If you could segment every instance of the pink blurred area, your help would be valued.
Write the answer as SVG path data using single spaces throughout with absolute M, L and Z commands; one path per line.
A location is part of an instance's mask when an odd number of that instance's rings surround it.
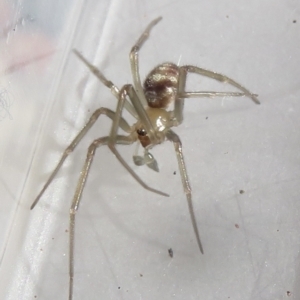
M 37 29 L 27 28 L 25 19 L 12 9 L 11 5 L 2 0 L 0 3 L 0 43 L 1 47 L 0 56 L 0 75 L 6 75 L 18 70 L 21 70 L 29 65 L 35 68 L 35 72 L 42 72 L 47 65 L 47 61 L 55 51 L 54 39 Z

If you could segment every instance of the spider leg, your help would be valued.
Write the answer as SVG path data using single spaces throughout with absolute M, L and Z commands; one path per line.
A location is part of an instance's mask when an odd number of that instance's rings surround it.
M 173 120 L 174 126 L 177 126 L 183 122 L 183 114 L 184 104 L 185 100 L 183 96 L 180 96 L 184 93 L 185 89 L 187 73 L 185 69 L 181 68 L 179 68 L 179 75 L 178 82 L 178 86 L 177 88 L 178 92 L 174 105 L 174 110 L 173 114 L 174 114 Z
M 155 19 L 154 19 L 146 28 L 136 43 L 132 48 L 130 54 L 130 62 L 134 85 L 138 97 L 144 106 L 148 105 L 147 104 L 147 101 L 145 97 L 139 73 L 139 64 L 138 53 L 140 49 L 144 43 L 148 38 L 152 29 L 162 18 L 163 17 L 159 17 Z
M 244 93 L 238 92 L 222 92 L 206 91 L 203 91 L 199 92 L 182 92 L 184 93 L 180 94 L 180 97 L 185 98 L 198 98 L 203 97 L 207 98 L 220 97 L 239 97 L 248 96 Z M 255 94 L 251 94 L 252 96 L 256 97 L 259 95 Z
M 181 67 L 182 68 L 187 72 L 199 74 L 204 76 L 209 77 L 222 82 L 228 83 L 242 91 L 245 95 L 252 99 L 254 103 L 259 104 L 260 104 L 260 102 L 257 98 L 255 94 L 253 94 L 247 89 L 238 83 L 234 80 L 222 74 L 211 71 L 201 68 L 195 66 L 191 66 L 190 65 Z
M 100 115 L 103 114 L 113 120 L 115 116 L 115 112 L 112 111 L 106 108 L 98 108 L 92 115 L 89 120 L 84 127 L 77 135 L 73 140 L 70 145 L 66 148 L 62 155 L 62 156 L 57 165 L 51 174 L 49 178 L 36 198 L 32 204 L 30 208 L 31 209 L 33 209 L 38 202 L 41 197 L 56 175 L 65 160 L 71 152 L 72 152 L 89 130 L 94 124 Z M 131 129 L 125 119 L 121 118 L 119 122 L 119 126 L 127 133 L 131 133 Z
M 138 95 L 132 85 L 125 85 L 121 91 L 120 93 L 120 97 L 126 98 L 126 95 L 128 95 L 138 115 L 138 118 L 143 125 L 147 133 L 150 137 L 152 144 L 158 144 L 160 139 L 160 138 L 154 128 L 147 113 L 138 96 Z
M 179 137 L 172 130 L 168 130 L 166 134 L 166 138 L 170 141 L 173 142 L 175 149 L 179 167 L 181 177 L 183 186 L 187 199 L 189 211 L 194 231 L 199 249 L 202 254 L 204 254 L 203 247 L 201 242 L 198 228 L 194 211 L 192 199 L 191 188 L 189 182 L 183 155 L 182 149 L 182 145 Z
M 118 99 L 119 95 L 119 89 L 109 80 L 104 76 L 100 70 L 93 65 L 85 58 L 83 56 L 78 50 L 74 49 L 73 50 L 73 51 L 75 54 L 88 68 L 104 85 L 110 89 L 112 94 Z M 126 100 L 124 105 L 126 109 L 133 117 L 137 119 L 137 114 L 136 112 L 130 103 Z
M 73 294 L 74 270 L 74 259 L 75 225 L 75 220 L 76 214 L 79 208 L 80 203 L 82 194 L 89 172 L 96 150 L 99 146 L 107 145 L 109 141 L 109 137 L 107 136 L 94 140 L 88 149 L 87 156 L 78 181 L 75 192 L 70 209 L 70 221 L 69 228 L 70 232 L 69 241 L 69 300 L 72 300 Z M 130 135 L 128 136 L 124 136 L 118 135 L 115 140 L 116 144 L 128 145 L 133 143 L 135 140 L 134 136 Z
M 255 104 L 260 104 L 256 94 L 253 94 L 247 89 L 232 79 L 222 74 L 211 71 L 201 68 L 194 66 L 184 66 L 179 68 L 178 93 L 178 97 L 175 102 L 174 111 L 175 121 L 176 121 L 174 125 L 178 125 L 182 123 L 183 119 L 183 114 L 184 98 L 203 97 L 218 97 L 229 96 L 231 97 L 246 96 L 252 99 Z M 211 91 L 195 92 L 186 92 L 185 88 L 187 73 L 194 73 L 208 77 L 219 81 L 228 83 L 242 91 L 242 93 L 236 92 L 215 92 Z
M 117 133 L 119 125 L 120 120 L 122 119 L 121 116 L 124 105 L 125 100 L 127 95 L 129 96 L 131 100 L 133 105 L 136 109 L 140 116 L 143 123 L 146 128 L 147 129 L 152 126 L 148 116 L 138 100 L 137 96 L 134 91 L 132 85 L 125 85 L 121 90 L 119 94 L 119 100 L 116 111 L 115 116 L 109 137 L 108 146 L 113 153 L 119 161 L 138 183 L 146 189 L 152 192 L 165 196 L 170 196 L 167 194 L 152 188 L 143 182 L 140 178 L 132 169 L 122 157 L 115 147 L 117 140 Z M 142 109 L 140 111 L 140 105 Z M 141 117 L 140 112 L 142 115 Z M 145 117 L 145 119 L 142 118 Z

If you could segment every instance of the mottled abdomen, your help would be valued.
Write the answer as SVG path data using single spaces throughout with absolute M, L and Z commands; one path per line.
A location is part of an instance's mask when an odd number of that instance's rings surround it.
M 171 102 L 175 100 L 177 89 L 179 70 L 178 66 L 172 63 L 163 63 L 151 71 L 148 75 L 144 83 L 144 88 L 145 96 L 148 102 L 148 105 L 153 108 L 166 108 Z

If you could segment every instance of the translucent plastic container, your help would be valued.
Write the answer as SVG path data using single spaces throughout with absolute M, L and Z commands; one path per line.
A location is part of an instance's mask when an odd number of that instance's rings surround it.
M 205 253 L 199 253 L 192 228 L 173 147 L 168 141 L 152 151 L 159 164 L 160 172 L 156 173 L 145 167 L 135 167 L 132 161 L 135 145 L 118 147 L 123 157 L 150 186 L 171 194 L 167 198 L 146 191 L 134 181 L 105 146 L 97 151 L 77 216 L 76 227 L 74 299 L 244 299 L 300 299 L 299 251 L 300 219 L 299 185 L 300 65 L 299 42 L 300 4 L 296 1 L 211 1 L 168 2 L 156 1 L 41 1 L 2 1 L 0 5 L 1 46 L 0 57 L 0 176 L 1 217 L 0 246 L 1 255 L 0 278 L 0 299 L 68 299 L 69 208 L 88 147 L 93 140 L 109 133 L 111 121 L 102 116 L 82 142 L 70 156 L 34 210 L 30 210 L 30 206 L 58 161 L 62 153 L 96 108 L 103 106 L 115 110 L 117 101 L 72 52 L 75 47 L 119 87 L 132 82 L 128 57 L 130 49 L 149 22 L 160 15 L 164 18 L 152 31 L 140 54 L 140 66 L 142 79 L 157 64 L 168 61 L 180 64 L 191 64 L 225 74 L 259 95 L 262 105 L 256 106 L 248 98 L 186 99 L 183 125 L 174 129 L 181 138 L 193 193 L 194 205 Z M 201 77 L 190 76 L 187 90 L 232 90 L 232 88 Z M 174 254 L 171 258 L 168 251 L 171 247 Z M 131 124 L 133 119 L 124 114 Z

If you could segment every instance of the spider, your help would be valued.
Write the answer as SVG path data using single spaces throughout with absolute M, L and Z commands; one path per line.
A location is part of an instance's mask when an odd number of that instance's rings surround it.
M 191 65 L 179 66 L 172 63 L 163 63 L 154 68 L 148 75 L 142 86 L 139 71 L 139 52 L 144 43 L 148 38 L 152 29 L 163 17 L 157 17 L 146 28 L 130 51 L 130 63 L 133 80 L 133 84 L 128 84 L 119 89 L 110 81 L 94 66 L 87 61 L 77 50 L 73 50 L 76 55 L 105 86 L 109 88 L 118 101 L 116 111 L 101 107 L 94 112 L 84 127 L 65 150 L 62 156 L 54 170 L 31 206 L 33 209 L 61 167 L 65 160 L 87 133 L 101 115 L 105 115 L 113 121 L 109 135 L 94 140 L 88 148 L 86 159 L 80 175 L 70 209 L 69 266 L 69 300 L 73 298 L 75 218 L 80 204 L 82 194 L 96 150 L 100 146 L 107 145 L 118 160 L 137 182 L 147 190 L 164 196 L 168 195 L 147 185 L 134 171 L 122 157 L 115 145 L 128 145 L 138 142 L 144 149 L 144 156 L 139 156 L 136 152 L 132 159 L 136 166 L 146 165 L 153 170 L 158 172 L 158 166 L 157 162 L 149 150 L 167 140 L 173 143 L 178 162 L 183 188 L 185 192 L 192 224 L 199 250 L 204 253 L 201 242 L 193 207 L 191 190 L 184 160 L 180 138 L 171 128 L 180 125 L 183 120 L 183 110 L 185 98 L 203 97 L 248 96 L 255 104 L 260 104 L 257 95 L 251 93 L 244 87 L 232 79 L 224 75 Z M 242 92 L 217 92 L 211 91 L 189 92 L 185 91 L 186 80 L 188 73 L 194 73 L 214 79 L 218 81 L 228 83 Z M 137 121 L 131 127 L 121 115 L 125 108 Z M 119 128 L 129 135 L 118 135 Z M 170 103 L 174 106 L 173 110 L 169 109 Z

